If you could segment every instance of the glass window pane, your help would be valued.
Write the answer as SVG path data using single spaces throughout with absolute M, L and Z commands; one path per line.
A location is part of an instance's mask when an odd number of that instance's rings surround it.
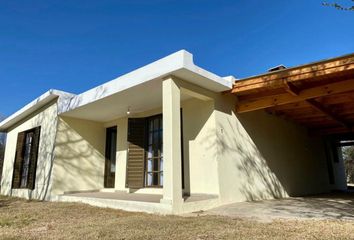
M 149 146 L 148 149 L 147 157 L 150 158 L 154 157 L 153 156 L 153 150 L 152 146 Z
M 111 173 L 115 173 L 116 167 L 116 166 L 115 162 L 111 162 L 111 166 L 110 169 Z
M 20 182 L 21 187 L 27 187 L 28 176 L 30 160 L 32 145 L 33 138 L 33 134 L 34 133 L 30 132 L 26 134 L 24 150 L 24 156 L 21 174 L 21 184 Z
M 154 120 L 154 130 L 157 130 L 159 127 L 159 120 L 160 119 L 156 118 Z
M 161 172 L 160 175 L 160 185 L 163 186 L 163 172 Z
M 146 185 L 148 186 L 152 186 L 153 181 L 152 180 L 153 176 L 152 173 L 147 173 L 147 180 Z
M 162 116 L 157 116 L 149 118 L 148 126 L 149 130 L 147 136 L 147 142 L 148 144 L 146 158 L 146 186 L 162 186 L 163 177 L 160 175 L 163 170 L 163 160 L 161 159 L 162 151 L 162 140 L 163 136 L 162 125 Z
M 153 142 L 152 141 L 153 135 L 151 131 L 149 134 L 148 141 L 148 145 L 152 144 Z
M 156 173 L 153 173 L 153 185 L 158 186 L 159 185 L 158 180 L 159 179 L 158 176 L 160 174 Z
M 163 158 L 161 158 L 160 161 L 160 169 L 158 170 L 163 171 Z
M 153 166 L 153 160 L 152 159 L 148 159 L 147 162 L 147 171 L 149 172 L 153 170 L 152 164 Z
M 154 161 L 154 165 L 153 163 L 154 167 L 153 165 L 153 171 L 159 171 L 158 166 L 159 166 L 158 161 L 159 163 L 159 159 L 155 158 Z
M 151 121 L 149 121 L 149 131 L 152 131 L 153 129 L 153 122 Z
M 111 164 L 111 168 L 110 169 L 111 173 L 115 173 L 116 169 L 116 148 L 117 140 L 116 142 L 117 134 L 115 131 L 112 131 L 110 138 L 111 138 L 110 155 Z
M 157 132 L 154 132 L 153 137 L 153 143 L 157 148 L 159 137 Z

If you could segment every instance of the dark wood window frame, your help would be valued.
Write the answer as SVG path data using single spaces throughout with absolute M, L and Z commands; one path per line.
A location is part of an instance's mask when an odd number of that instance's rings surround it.
M 116 166 L 117 163 L 116 160 L 117 132 L 117 126 L 113 126 L 113 127 L 106 128 L 106 136 L 105 157 L 105 164 L 104 183 L 104 187 L 107 188 L 114 188 L 115 184 L 115 180 Z
M 161 158 L 163 164 L 163 123 L 162 125 L 163 120 L 163 116 L 162 114 L 158 114 L 148 117 L 146 117 L 146 138 L 145 142 L 147 143 L 145 148 L 146 150 L 144 164 L 144 187 L 149 188 L 162 188 L 163 186 L 163 180 L 161 185 L 160 178 L 161 174 L 163 178 L 163 169 L 160 169 L 160 165 Z M 150 172 L 158 175 L 158 184 L 156 185 L 151 185 L 151 186 L 146 184 L 147 182 L 148 174 L 150 171 L 147 171 L 148 158 L 149 146 L 149 136 L 150 130 L 149 121 L 150 121 L 157 118 L 160 118 L 159 122 L 160 120 L 161 132 L 160 130 L 161 137 L 158 142 L 161 144 L 161 153 L 159 152 L 157 157 L 153 158 L 158 158 L 160 161 L 157 162 L 159 168 L 155 171 L 152 171 Z M 183 190 L 185 186 L 184 182 L 184 156 L 183 135 L 183 112 L 181 107 L 180 112 L 180 117 L 181 139 L 181 163 L 182 185 Z
M 18 133 L 18 135 L 13 173 L 12 188 L 15 189 L 34 189 L 35 185 L 37 162 L 39 146 L 40 134 L 40 127 L 35 127 L 37 128 L 30 129 L 23 132 Z
M 31 155 L 33 150 L 32 146 L 33 146 L 35 130 L 31 130 L 25 133 L 25 141 L 23 145 L 23 159 L 21 167 L 20 184 L 20 188 L 28 188 L 29 176 L 29 169 L 31 161 Z
M 148 188 L 163 188 L 163 139 L 162 114 L 159 114 L 146 118 L 146 142 L 144 168 L 144 186 Z M 151 176 L 151 184 L 149 184 L 149 176 Z M 162 181 L 160 180 L 162 176 Z M 151 155 L 149 154 L 151 151 Z
M 126 172 L 126 181 L 125 186 L 132 189 L 149 188 L 163 188 L 163 179 L 161 180 L 161 174 L 163 178 L 163 116 L 161 114 L 151 116 L 142 118 L 128 118 L 128 132 L 127 136 L 128 144 L 127 165 Z M 182 188 L 184 188 L 184 160 L 183 137 L 183 113 L 181 107 L 181 164 L 182 184 Z M 153 139 L 156 132 L 158 137 L 157 146 L 155 146 L 155 150 L 157 150 L 157 154 L 152 156 L 148 156 L 149 148 L 149 133 L 153 132 L 152 137 Z M 149 129 L 149 122 L 159 117 L 158 124 L 158 129 Z M 154 184 L 147 184 L 148 176 L 149 173 L 154 174 L 157 176 Z M 148 163 L 150 159 L 156 159 L 155 163 L 152 163 L 150 170 Z M 162 158 L 162 164 L 160 163 Z

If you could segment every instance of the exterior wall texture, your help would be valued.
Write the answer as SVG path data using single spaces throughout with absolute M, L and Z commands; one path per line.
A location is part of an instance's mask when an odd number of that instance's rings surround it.
M 34 113 L 22 121 L 17 124 L 8 131 L 6 143 L 6 147 L 4 161 L 3 173 L 1 181 L 1 194 L 5 195 L 9 195 L 27 198 L 42 199 L 49 199 L 51 188 L 51 171 L 53 159 L 53 153 L 57 119 L 57 106 L 56 102 L 52 102 Z M 12 184 L 13 170 L 14 164 L 18 133 L 34 128 L 40 126 L 41 126 L 36 175 L 35 184 L 35 190 L 21 189 L 11 189 Z
M 193 98 L 184 102 L 182 105 L 183 113 L 183 142 L 185 185 L 185 191 L 192 194 L 196 193 L 219 194 L 218 177 L 216 134 L 215 122 L 214 103 L 212 100 L 205 101 Z
M 52 195 L 62 194 L 65 192 L 102 189 L 104 181 L 104 169 L 105 159 L 104 155 L 105 147 L 105 129 L 101 123 L 64 117 L 59 117 L 57 136 L 55 142 L 55 158 L 52 176 L 53 180 Z
M 297 125 L 261 111 L 247 113 L 236 115 L 234 111 L 236 99 L 232 97 L 228 98 L 224 96 L 216 102 L 216 112 L 218 147 L 218 164 L 220 191 L 220 197 L 223 202 L 243 201 L 305 195 L 330 191 L 324 144 L 323 139 L 309 137 L 305 129 Z

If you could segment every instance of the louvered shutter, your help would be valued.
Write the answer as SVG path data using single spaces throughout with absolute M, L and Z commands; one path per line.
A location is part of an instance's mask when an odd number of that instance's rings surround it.
M 128 150 L 127 169 L 127 173 L 126 186 L 133 189 L 138 189 L 144 187 L 144 171 L 145 149 L 146 123 L 146 118 L 135 118 L 133 119 L 128 119 Z
M 21 171 L 23 159 L 23 151 L 25 139 L 25 132 L 20 132 L 22 133 L 18 133 L 16 149 L 14 165 L 13 170 L 13 175 L 12 188 L 20 188 L 21 176 Z
M 30 163 L 29 167 L 28 180 L 28 188 L 33 190 L 35 186 L 36 171 L 37 165 L 38 152 L 39 148 L 40 134 L 40 127 L 38 127 L 34 129 L 34 133 L 33 142 L 31 148 Z

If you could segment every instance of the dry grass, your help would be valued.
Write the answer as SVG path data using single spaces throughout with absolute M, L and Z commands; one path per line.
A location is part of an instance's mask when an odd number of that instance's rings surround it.
M 0 197 L 0 239 L 7 239 L 268 239 L 354 239 L 354 223 L 343 221 L 291 221 L 281 220 L 268 223 L 263 223 L 254 221 L 211 216 L 195 217 L 162 216 L 139 213 L 133 213 L 116 210 L 97 208 L 82 204 L 29 201 L 14 198 Z

